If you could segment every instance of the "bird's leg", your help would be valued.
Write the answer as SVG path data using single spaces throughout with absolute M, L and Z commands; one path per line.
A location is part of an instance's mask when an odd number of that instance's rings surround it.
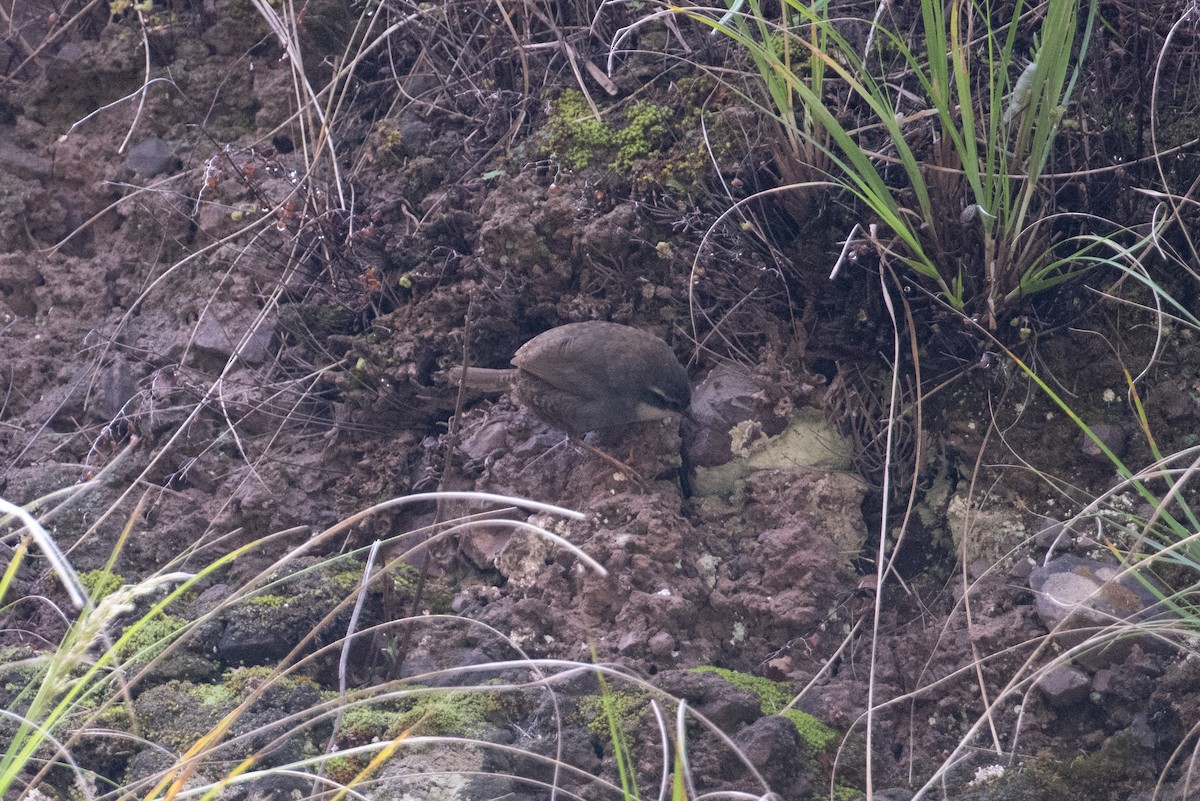
M 589 443 L 581 437 L 569 436 L 570 441 L 581 446 L 627 475 L 637 483 L 643 487 L 649 486 L 647 481 L 629 464 L 620 460 L 598 447 Z

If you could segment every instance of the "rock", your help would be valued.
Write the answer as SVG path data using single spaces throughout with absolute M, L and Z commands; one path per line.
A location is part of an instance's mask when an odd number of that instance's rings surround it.
M 1098 423 L 1090 427 L 1092 431 L 1117 458 L 1122 458 L 1127 451 L 1127 436 L 1123 427 L 1114 424 Z M 1079 441 L 1081 452 L 1089 458 L 1100 461 L 1108 461 L 1109 458 L 1093 439 L 1085 434 L 1081 434 Z
M 672 670 L 660 672 L 653 681 L 656 686 L 675 697 L 686 700 L 690 706 L 705 717 L 721 730 L 731 734 L 741 726 L 762 717 L 761 702 L 749 691 L 734 686 L 715 673 Z
M 238 355 L 243 362 L 250 364 L 261 364 L 270 354 L 269 347 L 275 332 L 275 322 L 273 318 L 257 323 L 255 319 L 257 312 L 249 308 L 239 309 L 230 307 L 216 312 L 210 310 L 202 316 L 196 328 L 194 344 L 197 348 L 227 359 L 241 346 Z M 252 328 L 249 338 L 242 344 L 243 334 Z
M 759 770 L 770 787 L 785 797 L 792 798 L 808 797 L 816 771 L 801 740 L 795 724 L 786 717 L 772 715 L 760 718 L 737 734 L 734 739 L 744 757 Z
M 877 791 L 874 794 L 875 801 L 910 801 L 914 796 L 914 792 L 906 788 L 889 788 Z
M 134 173 L 144 178 L 148 178 L 175 171 L 179 169 L 181 163 L 174 146 L 159 138 L 153 137 L 141 141 L 129 150 L 124 163 L 125 167 Z
M 1084 672 L 1069 666 L 1060 666 L 1051 670 L 1038 682 L 1037 687 L 1045 696 L 1048 703 L 1057 709 L 1071 708 L 1083 702 L 1088 696 L 1090 689 L 1090 681 Z
M 666 631 L 660 631 L 649 639 L 647 644 L 650 652 L 655 658 L 662 659 L 666 659 L 671 658 L 675 649 L 675 637 Z
M 776 469 L 784 470 L 804 466 L 846 471 L 851 463 L 851 447 L 819 410 L 807 407 L 795 409 L 783 385 L 777 381 L 736 366 L 721 365 L 714 369 L 694 391 L 691 408 L 692 420 L 684 420 L 683 435 L 689 460 L 696 468 L 696 495 L 727 497 L 736 482 L 757 471 Z
M 1133 573 L 1127 572 L 1114 560 L 1094 560 L 1067 554 L 1031 570 L 1029 582 L 1035 593 L 1035 609 L 1045 626 L 1056 633 L 1065 647 L 1073 647 L 1096 635 L 1097 631 L 1121 622 L 1130 623 L 1144 622 L 1166 614 L 1159 605 L 1159 598 Z M 1125 660 L 1135 642 L 1146 648 L 1159 643 L 1154 638 L 1126 636 L 1117 639 L 1114 632 L 1096 643 L 1104 646 L 1079 655 L 1077 661 L 1094 670 Z M 1123 626 L 1122 635 L 1132 634 L 1129 626 Z

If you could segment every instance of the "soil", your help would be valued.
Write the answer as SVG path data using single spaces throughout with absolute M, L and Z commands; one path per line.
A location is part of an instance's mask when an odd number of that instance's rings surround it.
M 572 44 L 523 48 L 509 34 L 509 10 L 483 3 L 385 9 L 392 41 L 335 81 L 330 68 L 350 39 L 359 9 L 327 1 L 306 7 L 301 54 L 287 52 L 246 0 L 58 8 L 32 0 L 16 6 L 0 103 L 0 324 L 0 495 L 22 505 L 92 480 L 65 505 L 45 502 L 38 513 L 80 573 L 110 568 L 130 585 L 158 573 L 199 571 L 247 544 L 169 609 L 204 624 L 130 686 L 134 741 L 81 740 L 76 762 L 116 785 L 142 786 L 237 704 L 198 708 L 190 691 L 299 654 L 304 668 L 237 725 L 236 759 L 274 741 L 254 729 L 313 704 L 344 680 L 356 687 L 528 682 L 562 660 L 611 666 L 611 687 L 680 697 L 737 747 L 696 725 L 687 744 L 696 793 L 727 788 L 797 800 L 865 790 L 867 753 L 876 797 L 902 798 L 937 775 L 947 798 L 1148 799 L 1161 775 L 1169 798 L 1199 798 L 1185 784 L 1199 707 L 1196 660 L 1184 643 L 1142 641 L 1038 685 L 1034 671 L 1060 656 L 1027 581 L 1034 565 L 1067 548 L 1093 558 L 1154 513 L 1068 415 L 995 341 L 926 302 L 910 278 L 892 298 L 911 297 L 918 365 L 901 342 L 901 412 L 889 413 L 893 333 L 870 257 L 829 278 L 853 213 L 833 192 L 746 204 L 744 221 L 721 216 L 735 200 L 783 180 L 762 119 L 702 69 L 735 57 L 700 30 L 681 31 L 691 58 L 666 64 L 674 33 L 651 31 L 610 75 L 616 98 L 654 101 L 673 115 L 651 150 L 627 163 L 572 164 L 552 102 L 582 83 L 592 98 L 612 102 L 592 72 L 631 10 L 584 16 L 576 7 L 519 14 L 538 42 L 572 30 Z M 1099 274 L 1018 309 L 999 336 L 1133 471 L 1192 446 L 1200 419 L 1200 342 L 1187 326 L 1158 327 L 1133 282 Z M 520 344 L 552 326 L 591 318 L 627 323 L 662 335 L 686 365 L 695 385 L 693 415 L 596 434 L 590 443 L 628 463 L 640 481 L 545 426 L 505 394 L 459 398 L 445 371 L 463 362 L 502 368 Z M 566 671 L 546 693 L 486 713 L 471 746 L 415 745 L 378 785 L 381 797 L 548 798 L 552 780 L 585 798 L 618 797 L 596 777 L 615 778 L 613 736 L 585 725 L 596 674 Z M 36 558 L 20 565 L 2 611 L 6 664 L 62 638 L 67 599 L 56 577 Z M 582 511 L 580 521 L 542 512 L 531 517 L 599 563 L 602 574 L 565 548 L 507 524 L 525 512 L 432 537 L 432 524 L 498 506 L 478 501 L 412 502 L 337 525 L 385 500 L 438 490 L 483 490 Z M 1147 48 L 1163 47 L 1164 32 L 1126 8 L 1109 21 L 1137 49 L 1113 50 L 1085 78 L 1143 120 Z M 788 699 L 837 735 L 817 744 L 735 679 L 739 673 L 785 683 Z M 665 756 L 644 695 L 629 744 L 644 791 L 657 785 Z M 367 591 L 360 619 L 342 606 L 376 541 L 397 564 Z M 1113 131 L 1089 140 L 1105 158 L 1133 160 L 1145 139 Z M 292 65 L 331 92 L 297 115 Z M 235 589 L 257 581 L 287 603 L 221 606 Z M 1132 219 L 1146 209 L 1122 195 L 1147 174 L 1132 166 L 1110 188 Z M 713 158 L 697 159 L 699 106 L 711 108 Z M 987 790 L 970 782 L 991 765 L 1007 765 L 1012 784 Z M 378 624 L 377 632 L 354 639 L 349 670 L 338 669 L 339 637 Z M 429 764 L 484 781 L 413 780 Z M 887 473 L 880 454 L 890 420 L 898 459 Z M 290 740 L 266 764 L 301 758 L 304 748 Z M 534 756 L 556 756 L 575 770 L 557 777 Z M 876 588 L 881 532 L 893 565 Z M 18 554 L 12 530 L 1 540 L 6 565 Z M 1194 294 L 1179 277 L 1170 286 L 1186 307 Z M 1186 566 L 1160 579 L 1191 584 Z M 1144 305 L 1097 300 L 1099 289 Z M 228 798 L 268 791 L 242 784 Z

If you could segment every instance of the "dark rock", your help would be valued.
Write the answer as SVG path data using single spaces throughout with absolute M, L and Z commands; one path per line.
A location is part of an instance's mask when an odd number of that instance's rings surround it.
M 662 659 L 670 658 L 675 648 L 675 637 L 666 631 L 660 631 L 651 637 L 647 643 L 650 652 L 655 658 Z
M 1168 420 L 1177 421 L 1193 412 L 1196 408 L 1194 401 L 1179 387 L 1171 381 L 1163 381 L 1152 389 L 1148 404 L 1149 409 L 1158 409 Z
M 0 173 L 6 173 L 23 180 L 46 181 L 50 175 L 52 168 L 52 162 L 33 151 L 23 149 L 4 137 L 0 137 Z
M 1060 666 L 1051 670 L 1038 682 L 1037 687 L 1045 696 L 1048 703 L 1055 708 L 1062 709 L 1076 706 L 1087 698 L 1090 690 L 1090 683 L 1086 674 L 1079 670 L 1068 666 Z
M 734 738 L 739 750 L 751 764 L 755 766 L 772 789 L 788 798 L 808 797 L 816 772 L 807 754 L 795 725 L 791 720 L 780 716 L 767 716 L 759 719 L 738 733 Z
M 1135 715 L 1128 731 L 1134 742 L 1142 748 L 1148 751 L 1154 750 L 1158 743 L 1158 735 L 1150 724 L 1148 714 L 1144 710 Z
M 275 319 L 264 320 L 260 323 L 256 320 L 257 312 L 251 307 L 223 306 L 218 309 L 211 309 L 202 316 L 196 327 L 194 343 L 197 348 L 214 354 L 222 358 L 229 358 L 236 350 L 240 359 L 249 364 L 259 364 L 269 356 L 269 347 L 275 332 Z M 250 331 L 250 335 L 243 343 L 243 333 Z
M 914 797 L 915 793 L 910 789 L 896 787 L 898 788 L 889 788 L 877 791 L 874 794 L 875 801 L 909 801 Z
M 124 163 L 125 167 L 136 174 L 146 178 L 176 171 L 182 165 L 174 147 L 169 143 L 156 137 L 152 137 L 141 141 L 129 150 Z
M 739 425 L 750 432 L 750 436 L 761 437 L 776 436 L 786 427 L 788 417 L 779 415 L 781 398 L 778 383 L 737 366 L 720 365 L 711 371 L 694 390 L 691 407 L 692 419 L 684 424 L 688 453 L 694 464 L 701 467 L 721 465 L 733 458 L 732 430 Z
M 689 705 L 726 733 L 736 730 L 741 725 L 762 717 L 761 703 L 752 693 L 734 686 L 715 673 L 672 670 L 660 672 L 655 678 L 654 685 L 673 696 L 687 701 Z
M 1105 423 L 1098 423 L 1091 426 L 1092 431 L 1117 458 L 1123 457 L 1127 449 L 1127 435 L 1124 428 L 1118 425 Z M 1109 458 L 1093 439 L 1085 434 L 1081 434 L 1079 442 L 1082 453 L 1092 459 L 1103 461 L 1109 460 Z

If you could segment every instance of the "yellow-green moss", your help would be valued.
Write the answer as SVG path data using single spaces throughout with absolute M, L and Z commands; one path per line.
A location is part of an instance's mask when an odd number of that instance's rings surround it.
M 361 567 L 355 569 L 347 570 L 336 573 L 331 576 L 331 580 L 337 586 L 344 590 L 351 590 L 357 588 L 361 582 L 362 574 Z
M 361 744 L 380 739 L 393 739 L 405 734 L 471 736 L 477 735 L 486 724 L 497 717 L 504 709 L 503 697 L 500 693 L 480 690 L 462 691 L 429 690 L 406 698 L 370 706 L 357 707 L 347 711 L 343 719 L 341 737 L 347 744 Z
M 346 710 L 338 739 L 349 746 L 413 735 L 446 735 L 470 737 L 478 735 L 487 722 L 501 715 L 504 709 L 505 699 L 503 694 L 485 691 L 431 691 L 405 698 Z M 369 764 L 366 757 L 338 758 L 328 763 L 328 775 L 336 781 L 347 782 Z
M 274 669 L 268 666 L 234 668 L 226 671 L 221 682 L 214 684 L 195 684 L 187 688 L 187 694 L 207 705 L 217 705 L 228 702 L 235 703 L 241 701 L 265 682 L 272 681 L 276 687 L 292 692 L 304 688 L 319 692 L 319 687 L 313 679 L 307 676 L 296 674 L 273 677 Z
M 546 150 L 552 153 L 568 168 L 579 169 L 589 165 L 602 164 L 621 172 L 628 171 L 637 160 L 646 158 L 658 152 L 671 136 L 675 112 L 669 107 L 643 100 L 634 103 L 626 110 L 622 124 L 614 125 L 596 117 L 583 94 L 577 90 L 567 90 L 555 101 L 546 127 Z
M 136 624 L 136 629 L 127 641 L 121 645 L 118 654 L 123 660 L 133 660 L 135 664 L 145 664 L 162 652 L 187 624 L 187 620 L 168 614 L 161 614 L 147 621 Z
M 272 594 L 265 594 L 261 595 L 257 595 L 247 598 L 245 602 L 250 605 L 261 606 L 269 608 L 277 608 L 284 607 L 294 599 L 285 596 Z
M 226 684 L 193 684 L 186 689 L 187 694 L 204 706 L 219 706 L 236 700 L 236 696 Z
M 645 691 L 633 689 L 623 690 L 614 690 L 610 688 L 600 693 L 581 697 L 578 702 L 578 712 L 589 731 L 597 738 L 606 742 L 611 738 L 610 717 L 614 718 L 623 735 L 628 738 L 641 714 L 648 708 L 648 696 Z
M 79 578 L 95 604 L 105 597 L 120 588 L 125 582 L 124 578 L 120 575 L 103 570 L 91 570 L 80 574 Z
M 613 147 L 614 135 L 609 125 L 595 116 L 582 93 L 572 89 L 564 92 L 552 105 L 552 112 L 547 124 L 547 149 L 553 152 L 564 165 L 572 169 L 579 169 L 597 161 Z
M 626 126 L 614 133 L 614 143 L 617 149 L 615 157 L 609 165 L 614 169 L 624 171 L 630 169 L 635 161 L 649 156 L 664 146 L 669 134 L 669 124 L 675 116 L 669 108 L 646 101 L 638 101 L 631 106 L 626 115 Z
M 380 122 L 376 128 L 368 144 L 367 157 L 370 161 L 385 164 L 399 164 L 403 159 L 404 136 L 402 131 L 384 122 Z
M 116 731 L 131 731 L 136 724 L 135 719 L 129 706 L 125 704 L 111 704 L 96 716 L 94 725 L 98 728 L 105 728 Z
M 730 684 L 751 693 L 758 699 L 762 713 L 770 715 L 781 715 L 792 721 L 801 737 L 813 753 L 818 753 L 838 738 L 838 733 L 811 715 L 794 709 L 782 711 L 791 698 L 790 686 L 785 683 L 772 681 L 766 678 L 712 666 L 702 666 L 692 669 L 696 672 L 707 672 L 714 673 Z
M 275 668 L 268 666 L 254 666 L 229 669 L 224 675 L 222 685 L 234 699 L 241 700 L 255 690 L 261 687 L 264 682 L 271 681 L 274 687 L 284 689 L 293 693 L 302 690 L 310 690 L 320 695 L 320 686 L 313 678 L 300 674 L 290 674 L 283 676 L 274 675 Z
M 403 134 L 400 130 L 389 127 L 381 123 L 378 129 L 378 133 L 381 146 L 388 150 L 397 150 L 403 145 Z
M 817 753 L 823 750 L 838 739 L 838 733 L 833 729 L 813 716 L 798 710 L 792 709 L 784 712 L 783 716 L 792 721 L 796 727 L 803 741 L 809 746 L 813 753 Z

